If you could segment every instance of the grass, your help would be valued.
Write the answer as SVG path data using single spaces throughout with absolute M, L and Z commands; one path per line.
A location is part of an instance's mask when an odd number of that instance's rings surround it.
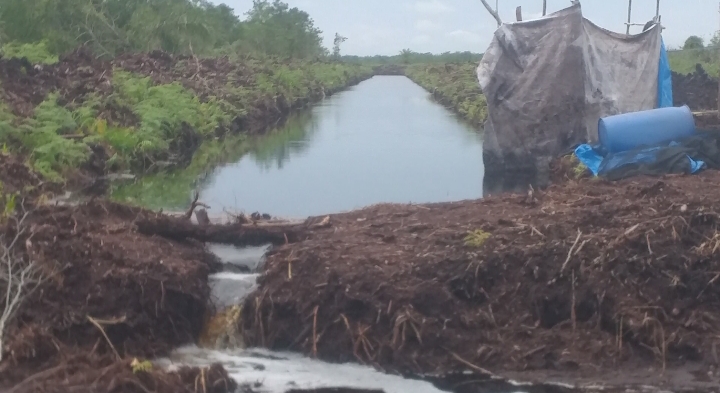
M 410 79 L 430 92 L 441 103 L 457 113 L 463 118 L 479 129 L 482 127 L 487 117 L 487 103 L 478 83 L 476 73 L 477 63 L 463 63 L 461 64 L 431 65 L 411 65 L 406 68 L 406 74 Z
M 668 57 L 672 71 L 683 74 L 689 74 L 695 72 L 697 64 L 700 64 L 709 75 L 718 78 L 720 75 L 720 50 L 712 48 L 702 48 L 698 49 L 673 51 L 668 51 Z
M 471 232 L 466 236 L 464 240 L 464 244 L 469 247 L 480 248 L 491 236 L 491 234 L 480 229 Z
M 4 57 L 11 58 L 27 58 L 31 63 L 40 64 L 53 64 L 59 61 L 58 55 L 53 55 L 48 49 L 46 42 L 32 43 L 21 43 L 11 42 L 0 46 L 0 52 Z

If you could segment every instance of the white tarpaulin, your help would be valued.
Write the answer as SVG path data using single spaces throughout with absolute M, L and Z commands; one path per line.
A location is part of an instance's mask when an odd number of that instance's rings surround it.
M 550 160 L 579 143 L 597 141 L 597 123 L 600 117 L 655 108 L 658 94 L 658 75 L 661 40 L 660 28 L 656 26 L 639 35 L 629 36 L 614 33 L 601 28 L 583 18 L 580 5 L 578 4 L 540 19 L 502 25 L 497 31 L 478 68 L 479 83 L 487 100 L 489 114 L 484 133 L 484 158 L 486 174 L 514 171 L 544 171 Z

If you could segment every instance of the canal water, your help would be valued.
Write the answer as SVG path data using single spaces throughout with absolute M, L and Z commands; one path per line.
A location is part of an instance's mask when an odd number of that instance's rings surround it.
M 238 161 L 215 169 L 201 188 L 202 200 L 216 209 L 227 209 L 264 212 L 283 217 L 301 217 L 346 211 L 382 202 L 415 203 L 451 201 L 480 198 L 483 194 L 482 135 L 442 106 L 432 101 L 429 93 L 403 76 L 377 76 L 348 90 L 326 99 L 309 112 L 292 119 L 278 134 L 290 136 L 280 143 L 256 147 Z
M 483 197 L 483 167 L 481 134 L 431 99 L 430 94 L 403 76 L 377 76 L 346 91 L 328 98 L 307 112 L 294 116 L 282 127 L 253 145 L 251 149 L 229 164 L 221 165 L 205 175 L 199 186 L 203 202 L 211 206 L 213 212 L 224 210 L 267 213 L 283 217 L 302 217 L 345 211 L 383 202 L 416 203 L 451 201 Z M 383 390 L 388 393 L 402 392 L 435 393 L 441 391 L 429 383 L 380 373 L 368 367 L 352 364 L 332 365 L 293 354 L 256 349 L 240 350 L 213 350 L 192 346 L 178 350 L 169 357 L 158 361 L 165 366 L 188 365 L 203 366 L 219 361 L 240 384 L 257 385 L 257 391 L 279 393 L 294 389 L 346 387 Z M 266 247 L 239 249 L 212 244 L 209 248 L 226 263 L 225 271 L 211 277 L 214 301 L 219 308 L 235 305 L 256 288 L 256 281 Z M 176 180 L 185 180 L 188 176 L 178 175 L 171 179 L 147 180 L 141 187 L 145 195 L 155 195 L 154 201 L 165 200 L 165 208 L 178 208 L 161 194 L 183 189 Z

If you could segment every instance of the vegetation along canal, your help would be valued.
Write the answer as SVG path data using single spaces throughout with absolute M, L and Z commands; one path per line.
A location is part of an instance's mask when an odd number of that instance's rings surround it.
M 377 76 L 346 91 L 329 97 L 310 110 L 294 116 L 280 129 L 266 136 L 235 162 L 216 168 L 199 186 L 202 200 L 212 207 L 211 212 L 224 209 L 266 212 L 278 216 L 299 217 L 344 211 L 382 202 L 417 203 L 461 200 L 481 197 L 483 169 L 481 133 L 432 100 L 429 93 L 403 76 Z M 154 187 L 162 187 L 163 181 L 157 180 Z M 167 208 L 177 208 L 181 206 L 163 206 Z

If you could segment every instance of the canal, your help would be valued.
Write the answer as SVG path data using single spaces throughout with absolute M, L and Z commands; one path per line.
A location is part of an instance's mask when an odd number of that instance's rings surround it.
M 187 205 L 191 188 L 199 189 L 202 201 L 212 207 L 211 212 L 232 211 L 261 212 L 283 217 L 302 217 L 345 211 L 379 203 L 422 203 L 475 199 L 483 196 L 483 166 L 481 133 L 464 123 L 449 111 L 432 100 L 430 94 L 404 76 L 377 76 L 350 89 L 326 99 L 314 107 L 291 117 L 280 127 L 250 144 L 240 143 L 239 154 L 234 148 L 220 147 L 230 155 L 226 162 L 200 175 L 192 163 L 186 172 L 149 177 L 128 188 L 116 190 L 116 196 L 122 199 L 143 198 L 140 203 L 153 208 L 181 209 Z M 281 393 L 294 389 L 338 388 L 377 389 L 389 393 L 409 392 L 436 393 L 442 392 L 430 383 L 383 374 L 368 367 L 350 364 L 334 365 L 306 358 L 300 355 L 256 349 L 201 348 L 191 346 L 177 350 L 168 358 L 158 360 L 163 366 L 186 365 L 205 366 L 219 361 L 240 384 L 256 385 L 253 391 Z M 218 310 L 241 302 L 254 289 L 266 247 L 240 249 L 221 245 L 209 245 L 209 249 L 225 263 L 226 270 L 210 277 L 215 304 Z M 199 176 L 201 180 L 188 187 L 188 181 Z M 201 149 L 198 156 L 206 156 L 209 149 Z
M 214 208 L 265 212 L 282 217 L 301 217 L 350 210 L 382 202 L 413 203 L 452 201 L 482 197 L 483 175 L 482 142 L 480 133 L 454 116 L 451 112 L 431 100 L 430 94 L 404 76 L 377 76 L 348 90 L 328 98 L 307 112 L 297 115 L 274 134 L 287 136 L 278 143 L 260 144 L 236 162 L 216 168 L 201 186 L 202 200 Z
M 186 210 L 195 191 L 200 191 L 202 201 L 211 206 L 210 215 L 226 211 L 260 212 L 282 217 L 301 217 L 346 211 L 378 203 L 423 203 L 457 201 L 506 192 L 526 192 L 529 184 L 536 184 L 538 179 L 516 176 L 484 177 L 482 134 L 431 98 L 430 94 L 404 76 L 377 76 L 345 91 L 327 98 L 313 107 L 294 114 L 260 137 L 229 136 L 222 140 L 208 141 L 199 148 L 189 166 L 183 170 L 146 176 L 130 184 L 113 184 L 112 197 L 117 200 L 158 210 L 173 211 Z

